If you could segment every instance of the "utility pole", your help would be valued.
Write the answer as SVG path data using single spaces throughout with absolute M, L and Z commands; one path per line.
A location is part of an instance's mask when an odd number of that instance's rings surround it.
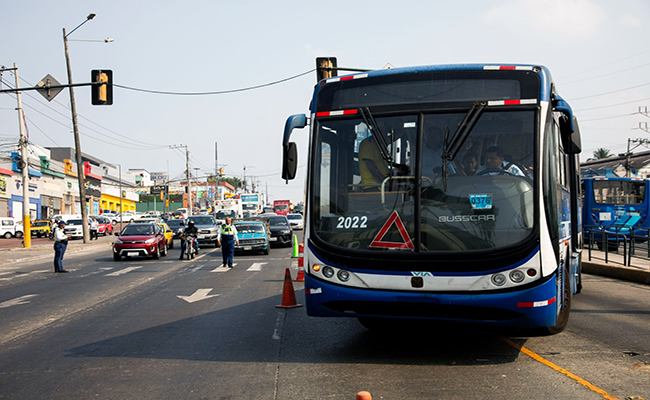
M 23 166 L 21 170 L 22 174 L 23 210 L 22 215 L 23 223 L 24 245 L 25 248 L 31 248 L 31 221 L 30 216 L 29 193 L 29 157 L 27 149 L 28 139 L 26 136 L 24 126 L 24 117 L 21 98 L 21 91 L 16 92 L 20 135 L 19 144 L 21 158 L 20 162 Z M 19 81 L 17 64 L 14 62 L 14 70 L 16 89 L 19 89 Z
M 82 162 L 82 154 L 78 128 L 76 107 L 73 86 L 69 87 L 73 127 L 75 147 L 76 157 L 79 192 L 79 199 L 83 224 L 82 223 L 83 237 L 83 243 L 89 243 L 89 227 L 87 222 L 88 220 L 88 212 L 86 206 L 86 190 L 84 176 L 84 170 Z M 68 84 L 72 85 L 72 74 L 68 47 L 68 43 L 66 29 L 63 27 L 63 37 L 68 79 Z M 92 19 L 89 15 L 88 20 Z
M 628 138 L 628 142 L 626 156 L 626 161 L 625 165 L 626 171 L 626 177 L 630 177 L 630 170 L 631 172 L 630 164 L 631 150 L 633 150 L 642 145 L 650 145 L 650 140 L 648 139 L 632 139 Z M 631 149 L 630 146 L 631 143 L 639 143 Z
M 190 159 L 190 153 L 188 149 L 187 145 L 181 145 L 170 145 L 169 147 L 170 149 L 179 148 L 184 148 L 186 155 L 186 181 L 187 179 L 186 191 L 188 195 L 188 215 L 192 215 L 192 211 L 193 205 L 192 207 L 191 186 L 191 182 Z

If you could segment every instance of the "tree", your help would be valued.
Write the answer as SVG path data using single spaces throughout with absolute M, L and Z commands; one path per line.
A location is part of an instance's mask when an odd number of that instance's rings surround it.
M 598 148 L 597 150 L 593 152 L 593 156 L 597 159 L 601 159 L 608 158 L 612 156 L 611 151 L 608 149 L 602 148 Z
M 239 178 L 233 177 L 224 177 L 220 178 L 220 181 L 229 183 L 231 185 L 236 189 L 241 187 L 241 181 Z

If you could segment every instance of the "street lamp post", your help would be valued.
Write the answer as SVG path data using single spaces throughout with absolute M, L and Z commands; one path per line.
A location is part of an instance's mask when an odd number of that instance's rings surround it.
M 80 141 L 78 128 L 76 107 L 73 87 L 72 85 L 73 81 L 68 46 L 68 36 L 84 24 L 95 17 L 94 13 L 87 15 L 87 19 L 67 34 L 65 28 L 63 28 L 63 37 L 66 61 L 69 88 L 73 127 L 77 168 L 80 201 L 81 209 L 83 233 L 83 239 L 84 243 L 88 243 L 89 239 L 89 228 L 87 223 L 88 219 L 88 211 L 86 207 L 86 191 Z

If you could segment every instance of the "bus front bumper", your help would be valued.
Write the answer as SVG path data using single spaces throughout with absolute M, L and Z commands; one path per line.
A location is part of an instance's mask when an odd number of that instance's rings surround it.
M 413 319 L 447 321 L 474 323 L 508 327 L 531 328 L 555 326 L 557 317 L 557 290 L 555 274 L 539 285 L 516 291 L 502 292 L 458 293 L 430 292 L 374 290 L 340 286 L 316 279 L 309 274 L 305 274 L 305 301 L 308 315 L 324 317 L 356 317 Z

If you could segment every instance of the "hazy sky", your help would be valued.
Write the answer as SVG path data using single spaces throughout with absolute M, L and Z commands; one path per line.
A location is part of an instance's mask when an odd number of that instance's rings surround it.
M 114 39 L 113 43 L 69 41 L 74 82 L 89 82 L 91 69 L 113 69 L 115 84 L 150 90 L 187 93 L 231 91 L 280 81 L 313 70 L 316 56 L 336 56 L 341 67 L 378 69 L 389 63 L 395 66 L 482 62 L 542 64 L 550 68 L 560 94 L 569 101 L 578 116 L 583 137 L 583 161 L 601 146 L 617 153 L 625 151 L 628 138 L 649 138 L 650 134 L 637 128 L 650 118 L 637 113 L 639 107 L 650 106 L 650 46 L 650 2 L 646 0 L 603 0 L 399 1 L 147 1 L 40 0 L 2 2 L 0 65 L 18 64 L 22 87 L 33 86 L 49 73 L 64 84 L 67 80 L 61 28 L 71 31 L 91 13 L 98 15 L 73 33 L 69 39 Z M 252 175 L 268 191 L 271 199 L 302 200 L 308 130 L 295 131 L 292 137 L 300 146 L 298 178 L 287 185 L 281 179 L 281 137 L 286 118 L 291 114 L 306 113 L 316 77 L 314 72 L 285 82 L 257 89 L 224 94 L 192 96 L 154 94 L 115 88 L 113 106 L 91 106 L 88 86 L 75 89 L 83 152 L 127 168 L 144 168 L 151 172 L 168 170 L 173 179 L 185 170 L 183 151 L 168 148 L 172 145 L 187 144 L 192 155 L 192 168 L 200 168 L 201 176 L 215 170 L 215 145 L 218 141 L 218 160 L 228 176 Z M 74 146 L 67 89 L 49 103 L 36 92 L 22 92 L 30 139 L 40 146 Z M 0 97 L 0 142 L 17 141 L 18 131 L 15 96 L 3 93 Z M 14 76 L 6 71 L 2 78 L 13 85 Z

